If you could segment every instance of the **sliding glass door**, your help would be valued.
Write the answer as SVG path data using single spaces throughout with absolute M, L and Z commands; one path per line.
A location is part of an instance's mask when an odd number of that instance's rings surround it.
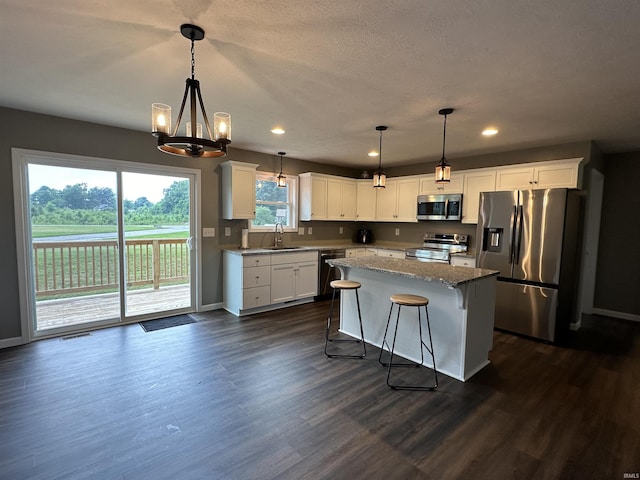
M 46 336 L 141 319 L 157 318 L 171 314 L 193 311 L 195 307 L 194 249 L 196 172 L 180 169 L 141 167 L 127 162 L 106 161 L 38 152 L 14 151 L 14 184 L 20 204 L 16 210 L 18 235 L 21 239 L 18 253 L 26 270 L 21 280 L 31 337 Z

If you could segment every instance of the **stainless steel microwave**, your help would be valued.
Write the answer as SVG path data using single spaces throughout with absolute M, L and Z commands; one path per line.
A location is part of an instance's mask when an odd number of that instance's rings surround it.
M 419 195 L 417 198 L 417 220 L 437 220 L 460 221 L 462 214 L 462 194 L 434 194 L 430 195 Z

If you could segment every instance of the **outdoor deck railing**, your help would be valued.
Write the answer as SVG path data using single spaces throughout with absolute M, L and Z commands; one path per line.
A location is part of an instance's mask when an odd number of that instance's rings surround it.
M 63 294 L 72 294 L 86 292 L 99 292 L 116 290 L 119 282 L 118 245 L 116 240 L 96 241 L 33 242 L 33 250 L 36 296 L 40 298 Z M 162 283 L 186 283 L 189 279 L 189 249 L 185 239 L 142 239 L 140 240 L 126 240 L 126 282 L 128 287 L 151 285 L 157 290 Z

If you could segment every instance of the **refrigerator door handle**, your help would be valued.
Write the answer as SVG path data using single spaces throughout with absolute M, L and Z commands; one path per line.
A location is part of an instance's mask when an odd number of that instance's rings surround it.
M 515 249 L 515 257 L 514 264 L 519 264 L 520 262 L 521 247 L 522 243 L 523 215 L 523 207 L 521 204 L 518 208 L 518 214 L 516 223 L 517 237 L 517 245 Z
M 513 205 L 513 209 L 512 224 L 512 228 L 510 237 L 510 244 L 509 263 L 514 265 L 515 255 L 515 247 L 517 227 L 517 205 Z

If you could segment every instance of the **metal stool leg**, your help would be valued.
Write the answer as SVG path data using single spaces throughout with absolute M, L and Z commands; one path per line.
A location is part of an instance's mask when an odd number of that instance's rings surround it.
M 327 320 L 327 325 L 325 333 L 325 345 L 324 352 L 327 357 L 332 358 L 353 358 L 360 359 L 366 357 L 366 344 L 364 338 L 363 326 L 357 289 L 355 289 L 357 307 L 361 337 L 360 339 L 344 339 L 330 338 L 329 335 L 333 313 L 334 303 L 337 288 L 334 288 L 332 298 L 329 316 Z M 329 353 L 327 349 L 329 342 L 342 343 L 362 343 L 363 350 L 361 354 L 357 355 L 339 354 Z
M 388 367 L 390 362 L 392 362 L 392 359 L 394 348 L 389 346 L 389 344 L 386 339 L 394 304 L 395 303 L 391 302 L 391 306 L 387 323 L 384 334 L 383 339 L 379 356 L 379 362 L 383 367 Z M 385 343 L 390 354 L 389 362 L 382 362 L 382 354 L 384 350 Z M 395 338 L 398 326 L 399 319 L 401 306 L 398 304 L 398 309 L 394 334 L 393 341 L 394 346 L 395 344 Z M 397 362 L 392 365 L 395 366 L 406 366 L 417 367 L 420 366 L 413 362 L 409 363 L 403 362 Z
M 397 390 L 407 390 L 430 391 L 437 389 L 438 385 L 437 373 L 434 353 L 433 349 L 427 305 L 425 305 L 425 310 L 427 326 L 429 336 L 430 348 L 426 345 L 423 338 L 421 322 L 420 307 L 418 307 L 418 316 L 419 336 L 421 355 L 421 364 L 413 363 L 393 363 L 393 356 L 394 352 L 400 313 L 400 305 L 398 305 L 398 313 L 388 366 L 387 373 L 387 385 L 391 388 Z M 421 367 L 424 362 L 424 355 L 423 346 L 431 354 L 433 362 L 434 384 L 430 386 L 416 385 L 405 385 L 393 384 L 390 379 L 392 367 L 403 366 L 410 366 Z

